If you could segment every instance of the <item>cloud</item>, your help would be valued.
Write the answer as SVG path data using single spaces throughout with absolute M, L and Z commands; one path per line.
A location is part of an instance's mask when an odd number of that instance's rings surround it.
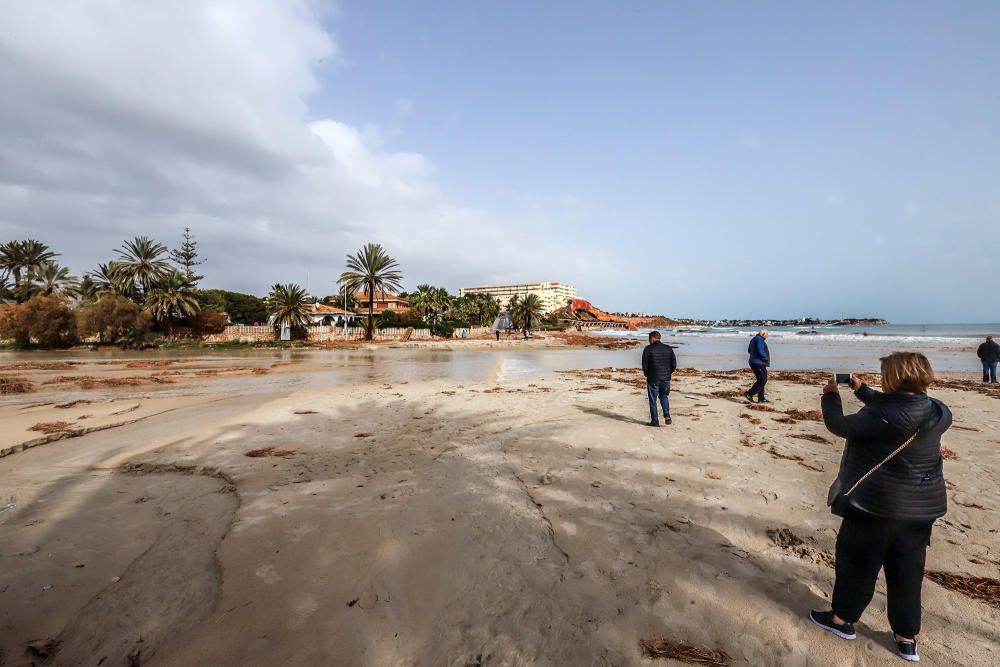
M 308 101 L 321 87 L 320 64 L 339 57 L 337 44 L 319 20 L 322 7 L 307 1 L 219 0 L 203 3 L 97 0 L 68 3 L 39 0 L 0 5 L 0 125 L 0 239 L 33 236 L 63 252 L 63 260 L 79 274 L 108 259 L 123 238 L 145 233 L 173 245 L 184 225 L 192 227 L 209 262 L 203 268 L 211 285 L 262 292 L 275 281 L 303 281 L 315 293 L 331 292 L 345 256 L 367 241 L 382 242 L 401 262 L 409 280 L 442 283 L 454 289 L 462 283 L 492 279 L 549 277 L 545 236 L 525 243 L 526 227 L 457 201 L 435 185 L 433 164 L 422 154 L 384 149 L 384 134 L 375 124 L 356 128 L 332 118 L 308 121 Z M 401 116 L 411 112 L 413 102 L 399 97 L 393 107 Z M 550 229 L 552 243 L 560 230 Z

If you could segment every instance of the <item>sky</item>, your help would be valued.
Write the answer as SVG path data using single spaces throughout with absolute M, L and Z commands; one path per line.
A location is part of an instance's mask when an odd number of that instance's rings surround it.
M 298 282 L 318 296 L 333 293 L 346 256 L 368 242 L 379 242 L 400 262 L 408 290 L 423 282 L 457 289 L 484 283 L 554 280 L 574 284 L 581 295 L 603 309 L 708 318 L 881 316 L 897 322 L 1000 322 L 996 267 L 1000 248 L 1000 3 L 990 2 L 542 2 L 243 0 L 0 0 L 0 240 L 31 237 L 50 244 L 77 276 L 112 258 L 123 239 L 146 234 L 174 247 L 189 226 L 205 259 L 203 286 L 265 294 L 275 282 Z

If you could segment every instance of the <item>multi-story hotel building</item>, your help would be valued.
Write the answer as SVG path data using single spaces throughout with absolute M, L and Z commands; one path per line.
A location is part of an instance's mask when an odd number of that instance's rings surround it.
M 568 284 L 550 281 L 545 282 L 501 285 L 487 285 L 462 288 L 458 291 L 460 296 L 476 293 L 486 293 L 495 298 L 502 307 L 506 307 L 513 296 L 523 297 L 529 294 L 535 294 L 540 298 L 546 313 L 566 306 L 568 300 L 575 299 L 577 295 L 576 288 Z

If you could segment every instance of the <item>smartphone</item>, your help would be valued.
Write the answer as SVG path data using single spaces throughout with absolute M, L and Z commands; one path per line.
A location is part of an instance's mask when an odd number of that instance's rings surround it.
M 845 385 L 849 385 L 852 379 L 852 375 L 848 373 L 835 373 L 835 380 L 836 384 L 840 385 L 841 384 Z

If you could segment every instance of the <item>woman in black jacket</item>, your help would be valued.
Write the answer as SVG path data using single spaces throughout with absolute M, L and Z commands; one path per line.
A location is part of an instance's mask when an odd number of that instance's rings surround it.
M 940 448 L 942 434 L 952 425 L 951 411 L 942 403 L 925 395 L 934 377 L 929 361 L 922 354 L 897 352 L 881 359 L 883 394 L 852 378 L 851 387 L 864 406 L 858 413 L 845 416 L 837 385 L 833 380 L 824 389 L 821 408 L 828 431 L 847 440 L 839 477 L 843 491 L 848 491 L 882 461 L 886 462 L 834 505 L 834 512 L 843 517 L 836 544 L 836 578 L 830 611 L 809 613 L 812 622 L 846 640 L 856 638 L 854 627 L 873 596 L 879 571 L 885 569 L 889 620 L 900 657 L 912 661 L 919 661 L 916 639 L 920 629 L 920 597 L 926 551 L 933 522 L 947 512 L 947 500 Z M 902 450 L 889 458 L 898 447 L 908 442 Z

